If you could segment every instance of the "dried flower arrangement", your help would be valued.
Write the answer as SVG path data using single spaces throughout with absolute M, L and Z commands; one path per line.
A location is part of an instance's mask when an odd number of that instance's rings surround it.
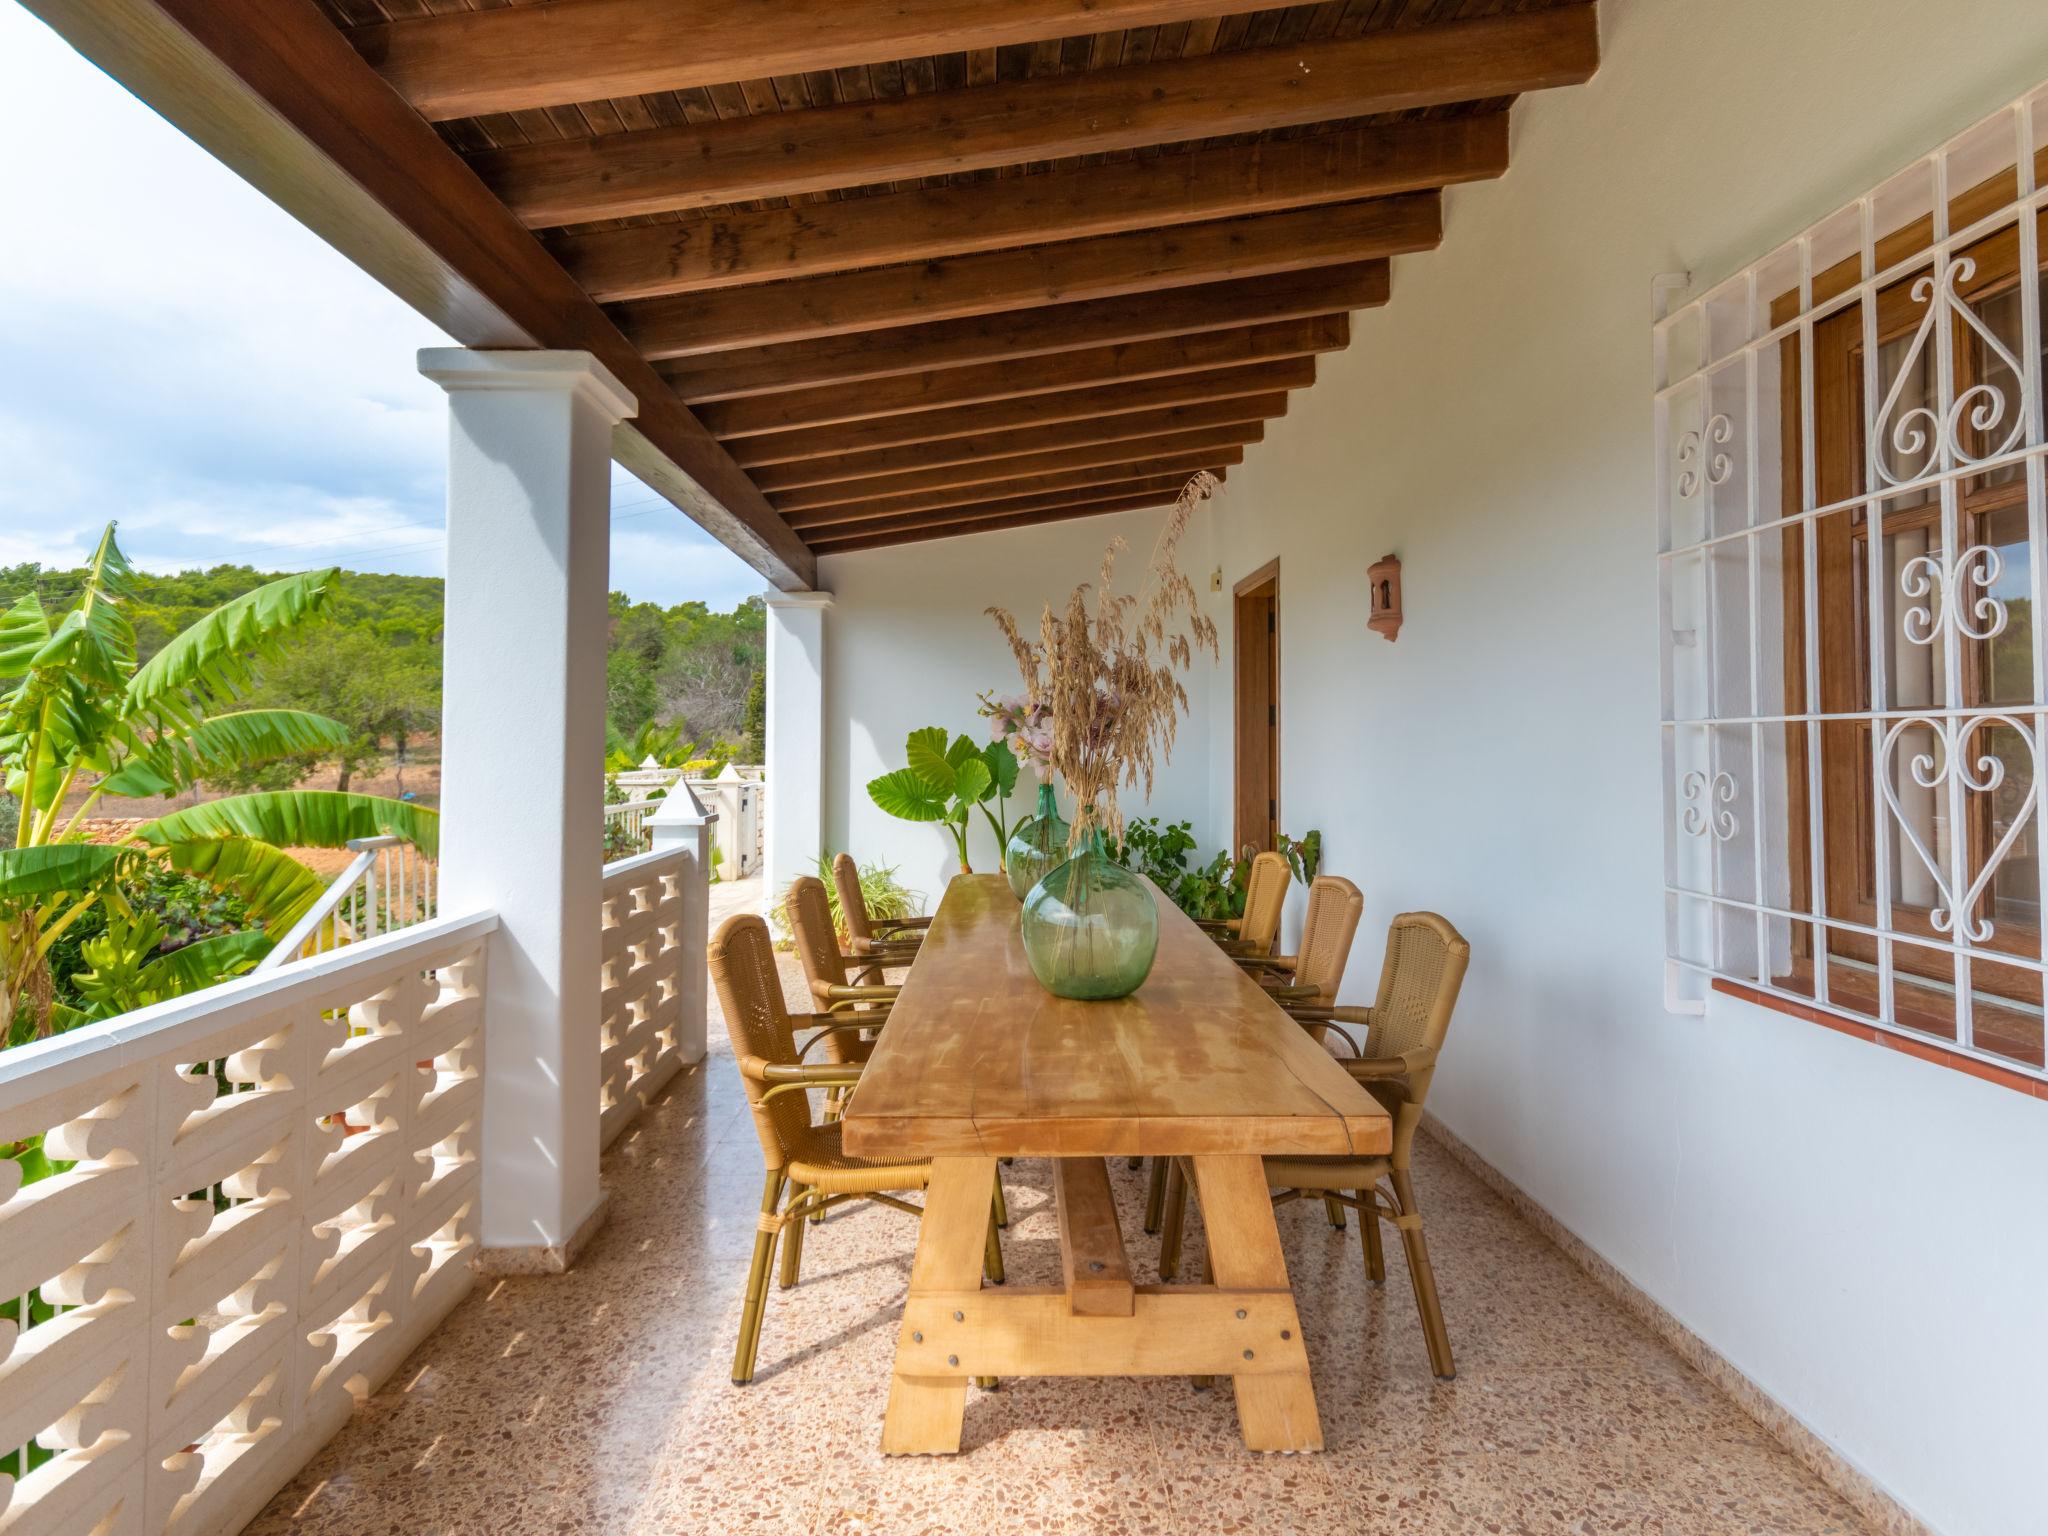
M 1176 566 L 1177 550 L 1196 508 L 1211 496 L 1218 482 L 1209 472 L 1199 472 L 1185 485 L 1150 557 L 1143 586 L 1134 593 L 1118 593 L 1113 584 L 1115 558 L 1129 546 L 1121 537 L 1110 542 L 1096 582 L 1076 585 L 1062 614 L 1045 605 L 1036 642 L 1025 637 L 1011 612 L 987 609 L 1009 643 L 1024 682 L 1023 713 L 1050 721 L 1048 767 L 1066 783 L 1078 806 L 1069 847 L 1079 848 L 1097 827 L 1112 841 L 1122 835 L 1119 788 L 1152 788 L 1156 764 L 1169 760 L 1179 718 L 1189 701 L 1177 673 L 1190 667 L 1196 647 L 1218 657 L 1217 627 L 1199 608 L 1195 586 Z

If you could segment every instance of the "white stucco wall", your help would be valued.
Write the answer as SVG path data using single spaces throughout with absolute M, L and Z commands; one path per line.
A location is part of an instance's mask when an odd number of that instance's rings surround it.
M 1515 116 L 1514 167 L 1504 182 L 1452 191 L 1443 250 L 1397 263 L 1391 306 L 1357 317 L 1353 341 L 1232 476 L 1217 516 L 1225 585 L 1276 555 L 1282 560 L 1283 820 L 1324 829 L 1330 866 L 1360 881 L 1369 907 L 1348 991 L 1364 999 L 1377 972 L 1375 932 L 1399 909 L 1438 908 L 1472 939 L 1476 958 L 1432 1105 L 1462 1137 L 1905 1504 L 1944 1533 L 2048 1531 L 2039 1467 L 2048 1393 L 2048 1105 L 1718 996 L 1703 1019 L 1662 1010 L 1661 821 L 1649 333 L 1652 275 L 1681 269 L 1711 284 L 2048 75 L 2048 7 L 2035 0 L 1633 0 L 1606 0 L 1606 63 L 1590 87 L 1526 100 Z M 1365 567 L 1389 549 L 1403 558 L 1407 624 L 1395 645 L 1365 629 Z M 1228 712 L 1213 710 L 1208 803 L 1221 833 L 1231 774 Z
M 911 729 L 935 724 L 986 740 L 987 722 L 977 714 L 981 692 L 1016 693 L 1021 684 L 1007 645 L 984 609 L 1007 606 L 1031 634 L 1046 601 L 1062 602 L 1077 582 L 1093 579 L 1108 541 L 1121 534 L 1131 545 L 1119 567 L 1136 581 L 1165 517 L 1161 511 L 1055 523 L 821 560 L 817 584 L 834 595 L 825 617 L 824 838 L 832 849 L 897 864 L 904 883 L 925 893 L 933 906 L 959 866 L 951 837 L 942 827 L 904 823 L 877 810 L 864 788 L 870 779 L 904 765 L 904 739 Z M 1213 665 L 1203 660 L 1187 678 L 1191 710 L 1172 761 L 1159 772 L 1149 806 L 1139 791 L 1125 793 L 1125 815 L 1154 814 L 1203 826 L 1209 821 L 1208 711 Z M 1198 526 L 1183 546 L 1182 567 L 1203 586 L 1211 564 L 1206 532 Z M 969 854 L 977 871 L 996 869 L 994 835 L 977 814 Z M 1035 803 L 1036 781 L 1026 770 L 1010 808 L 1013 821 Z

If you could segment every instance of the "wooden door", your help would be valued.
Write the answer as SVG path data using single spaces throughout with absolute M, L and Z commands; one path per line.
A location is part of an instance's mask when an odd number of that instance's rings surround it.
M 1240 581 L 1234 589 L 1235 721 L 1235 785 L 1234 852 L 1248 846 L 1267 851 L 1277 845 L 1280 724 L 1279 613 L 1279 568 L 1277 559 Z

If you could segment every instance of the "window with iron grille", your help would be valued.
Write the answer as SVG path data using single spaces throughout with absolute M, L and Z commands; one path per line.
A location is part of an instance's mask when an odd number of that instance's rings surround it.
M 1697 1008 L 1718 979 L 2042 1079 L 2043 1070 L 2042 777 L 2048 770 L 2048 636 L 2036 621 L 2048 575 L 2043 398 L 2044 251 L 2048 251 L 2048 88 L 2004 109 L 1727 282 L 1661 316 L 1654 327 L 1662 613 L 1668 993 L 1675 1008 Z

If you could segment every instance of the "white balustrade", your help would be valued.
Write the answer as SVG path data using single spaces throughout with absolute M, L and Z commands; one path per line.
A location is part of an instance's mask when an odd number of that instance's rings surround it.
M 687 1061 L 701 1057 L 701 986 L 696 994 L 699 1015 L 696 1051 L 686 1054 L 684 963 L 685 884 L 693 878 L 700 888 L 704 879 L 691 854 L 681 849 L 655 852 L 606 865 L 603 884 L 601 1025 L 602 1145 L 609 1146 Z M 701 943 L 690 961 L 700 972 L 704 962 Z
M 498 922 L 488 915 L 435 921 L 0 1054 L 0 1148 L 40 1147 L 62 1170 L 26 1183 L 20 1161 L 0 1160 L 0 1297 L 12 1298 L 12 1318 L 0 1319 L 0 1455 L 14 1455 L 19 1481 L 0 1473 L 0 1536 L 143 1532 L 203 1536 L 235 1531 L 254 1515 L 470 1288 L 479 1236 L 485 941 Z

